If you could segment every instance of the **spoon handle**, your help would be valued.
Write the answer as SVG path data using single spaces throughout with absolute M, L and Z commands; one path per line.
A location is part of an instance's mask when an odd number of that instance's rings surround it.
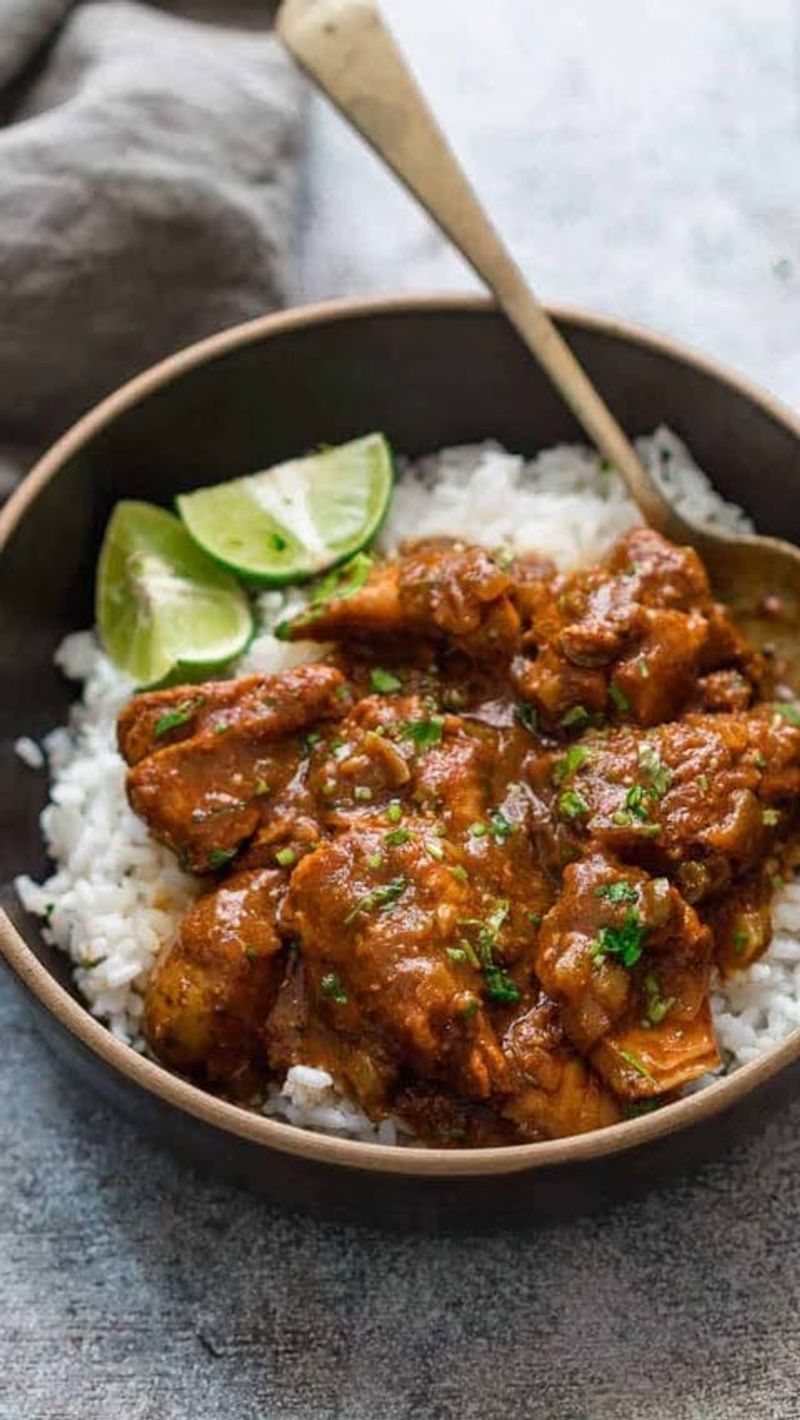
M 300 65 L 408 188 L 492 292 L 497 301 L 603 456 L 618 470 L 648 523 L 668 534 L 679 520 L 643 465 L 627 437 L 527 283 L 480 204 L 373 0 L 285 0 L 277 20 L 278 32 Z

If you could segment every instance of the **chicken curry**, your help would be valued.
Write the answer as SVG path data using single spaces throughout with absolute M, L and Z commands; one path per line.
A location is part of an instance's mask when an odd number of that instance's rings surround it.
M 359 557 L 331 576 L 305 612 L 280 629 L 284 639 L 325 643 L 318 660 L 283 672 L 139 694 L 118 720 L 130 802 L 155 836 L 209 883 L 161 955 L 147 987 L 144 1033 L 165 1064 L 238 1101 L 254 1101 L 293 1064 L 320 1066 L 376 1120 L 392 1114 L 429 1145 L 500 1145 L 565 1136 L 600 1127 L 668 1098 L 721 1063 L 708 1002 L 712 975 L 745 969 L 769 943 L 769 898 L 792 850 L 800 791 L 800 713 L 780 696 L 773 662 L 750 648 L 712 592 L 698 555 L 641 527 L 624 536 L 599 565 L 565 576 L 541 559 L 442 540 L 407 545 L 393 561 Z

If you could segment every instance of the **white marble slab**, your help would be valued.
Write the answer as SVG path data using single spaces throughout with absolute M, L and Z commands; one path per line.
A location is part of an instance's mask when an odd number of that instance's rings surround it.
M 626 317 L 694 343 L 754 377 L 789 402 L 800 403 L 800 120 L 798 48 L 800 9 L 793 0 L 493 0 L 386 0 L 385 7 L 460 155 L 529 277 L 543 296 Z M 475 279 L 363 146 L 322 100 L 314 100 L 302 243 L 298 257 L 297 296 L 302 300 L 379 291 L 471 288 Z

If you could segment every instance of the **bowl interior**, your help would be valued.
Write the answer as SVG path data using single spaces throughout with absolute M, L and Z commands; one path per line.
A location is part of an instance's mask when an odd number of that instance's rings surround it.
M 91 625 L 94 565 L 105 521 L 118 498 L 139 497 L 168 505 L 178 491 L 251 471 L 323 442 L 340 442 L 373 429 L 384 430 L 397 452 L 414 455 L 446 445 L 493 438 L 526 455 L 556 442 L 580 438 L 577 425 L 502 318 L 489 307 L 471 300 L 435 303 L 379 303 L 327 313 L 297 325 L 261 323 L 225 337 L 199 363 L 183 362 L 177 375 L 147 380 L 140 394 L 69 455 L 31 503 L 0 554 L 0 897 L 33 951 L 59 982 L 71 989 L 66 961 L 42 941 L 37 925 L 18 908 L 9 883 L 20 871 L 39 876 L 47 870 L 37 820 L 46 797 L 45 777 L 28 769 L 12 750 L 20 734 L 41 735 L 65 718 L 73 690 L 52 666 L 52 653 L 64 633 Z M 627 430 L 637 436 L 665 422 L 686 440 L 720 492 L 747 508 L 761 530 L 800 541 L 800 441 L 789 420 L 749 391 L 670 347 L 608 324 L 573 315 L 561 318 L 561 327 Z

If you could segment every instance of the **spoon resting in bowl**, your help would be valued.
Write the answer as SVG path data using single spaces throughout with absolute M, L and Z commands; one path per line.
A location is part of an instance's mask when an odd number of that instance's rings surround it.
M 744 630 L 760 645 L 770 644 L 793 673 L 800 611 L 800 549 L 780 539 L 751 535 L 736 535 L 689 522 L 670 503 L 523 276 L 477 198 L 373 0 L 285 0 L 277 19 L 278 33 L 299 64 L 409 190 L 486 285 L 526 345 L 536 357 L 597 449 L 618 471 L 648 524 L 675 542 L 694 546 L 707 566 L 716 593 L 731 606 Z

